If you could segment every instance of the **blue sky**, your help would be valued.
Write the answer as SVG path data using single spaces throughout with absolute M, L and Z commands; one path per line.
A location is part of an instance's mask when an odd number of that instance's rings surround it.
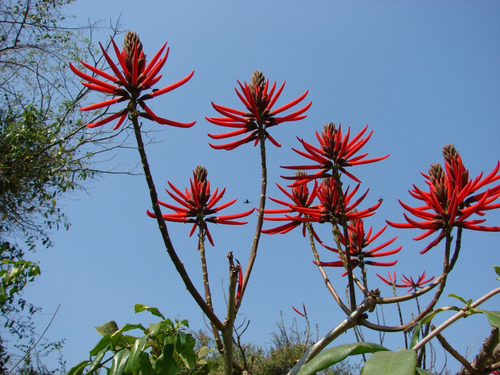
M 248 209 L 243 200 L 258 201 L 260 189 L 259 151 L 248 144 L 231 152 L 211 150 L 206 133 L 221 131 L 203 118 L 216 115 L 209 102 L 243 109 L 234 92 L 237 80 L 249 80 L 253 70 L 260 70 L 273 81 L 288 82 L 278 104 L 285 104 L 309 89 L 308 99 L 313 102 L 305 120 L 276 126 L 271 133 L 283 146 L 279 149 L 269 145 L 269 196 L 282 198 L 273 183 L 286 184 L 279 176 L 285 174 L 278 166 L 305 162 L 290 149 L 299 146 L 296 136 L 315 143 L 314 133 L 330 121 L 359 132 L 367 123 L 374 133 L 365 150 L 372 156 L 392 155 L 379 163 L 358 167 L 355 173 L 370 191 L 362 207 L 372 206 L 381 197 L 385 200 L 375 216 L 365 222 L 378 230 L 387 220 L 403 221 L 403 211 L 396 200 L 413 203 L 407 191 L 414 185 L 424 187 L 421 171 L 426 172 L 432 162 L 442 162 L 441 147 L 449 143 L 455 144 L 472 176 L 492 170 L 500 156 L 500 3 L 492 1 L 393 1 L 367 2 L 313 1 L 306 3 L 295 1 L 220 1 L 216 2 L 172 1 L 76 1 L 66 12 L 77 17 L 69 22 L 82 25 L 88 20 L 120 20 L 120 27 L 138 32 L 149 57 L 167 40 L 171 49 L 159 86 L 171 84 L 194 70 L 196 75 L 186 85 L 155 100 L 152 107 L 158 115 L 177 121 L 198 121 L 192 129 L 183 130 L 146 123 L 144 127 L 162 131 L 151 133 L 155 140 L 147 148 L 160 199 L 168 199 L 164 189 L 167 180 L 183 188 L 197 165 L 206 165 L 213 187 L 227 187 L 226 200 L 239 198 L 230 214 Z M 60 310 L 46 337 L 53 339 L 67 338 L 63 353 L 69 367 L 86 358 L 99 337 L 93 327 L 114 319 L 120 324 L 153 321 L 132 311 L 136 302 L 158 307 L 168 317 L 189 320 L 192 329 L 205 328 L 203 317 L 182 284 L 164 250 L 155 222 L 144 215 L 150 205 L 146 182 L 139 176 L 105 175 L 86 185 L 87 192 L 77 192 L 63 201 L 72 225 L 70 231 L 54 233 L 55 248 L 37 253 L 43 273 L 24 296 L 45 310 L 39 321 L 42 330 L 59 304 Z M 318 324 L 320 337 L 345 318 L 328 293 L 314 264 L 308 243 L 297 230 L 285 236 L 263 236 L 253 274 L 240 312 L 252 323 L 243 339 L 262 345 L 268 344 L 281 312 L 287 326 L 296 316 L 291 307 L 305 303 L 312 324 Z M 475 299 L 497 286 L 491 265 L 499 263 L 499 233 L 464 233 L 462 256 L 448 282 L 447 292 Z M 255 218 L 247 226 L 212 229 L 216 247 L 207 249 L 216 310 L 222 317 L 225 311 L 223 290 L 227 284 L 227 251 L 232 251 L 245 266 L 254 230 Z M 420 232 L 388 230 L 378 243 L 398 235 L 397 245 L 403 245 L 396 268 L 397 274 L 418 275 L 425 269 L 428 275 L 437 275 L 441 267 L 442 246 L 420 256 L 419 251 L 428 243 L 411 241 Z M 489 332 L 485 317 L 472 316 L 444 334 L 462 353 L 475 342 L 475 350 Z M 175 247 L 198 286 L 202 283 L 195 237 L 188 238 L 188 225 L 168 224 Z M 100 164 L 104 168 L 133 169 L 139 162 L 138 153 L 127 150 Z M 342 293 L 346 282 L 334 268 L 329 276 Z M 488 225 L 500 225 L 500 213 L 487 212 Z M 371 272 L 372 287 L 380 287 L 386 295 L 392 293 Z M 393 349 L 404 344 L 401 335 L 385 341 Z M 485 304 L 483 308 L 498 309 L 498 298 Z M 352 334 L 342 335 L 338 343 L 353 342 Z M 386 307 L 386 319 L 394 318 L 394 311 Z M 454 304 L 455 300 L 444 297 L 441 305 Z M 96 39 L 107 41 L 110 36 L 97 34 Z M 365 335 L 375 341 L 379 338 L 366 330 Z M 457 368 L 454 360 L 449 358 L 450 369 Z M 327 260 L 330 255 L 325 250 L 321 255 Z M 376 269 L 385 275 L 389 269 Z

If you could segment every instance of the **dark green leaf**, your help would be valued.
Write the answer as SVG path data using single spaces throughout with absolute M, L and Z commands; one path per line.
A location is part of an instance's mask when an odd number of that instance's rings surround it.
M 95 356 L 102 350 L 106 348 L 106 349 L 110 347 L 112 343 L 109 335 L 107 335 L 101 338 L 101 339 L 96 345 L 90 352 L 91 357 L 92 356 Z
M 500 276 L 500 266 L 494 266 L 494 269 L 497 275 Z M 500 278 L 497 278 L 497 280 L 500 280 Z
M 98 368 L 100 366 L 101 362 L 101 361 L 108 350 L 109 346 L 100 350 L 92 361 L 91 365 L 89 369 L 89 372 L 91 372 Z
M 158 374 L 165 375 L 174 375 L 179 374 L 180 370 L 174 358 L 175 344 L 171 336 L 165 338 L 164 344 L 161 356 L 157 359 L 155 365 L 155 369 Z
M 140 355 L 144 350 L 147 343 L 148 338 L 149 337 L 145 336 L 137 339 L 134 343 L 130 351 L 130 356 L 127 362 L 127 364 L 124 370 L 125 374 L 137 375 L 140 370 Z
M 415 375 L 416 369 L 416 352 L 413 350 L 403 350 L 398 352 L 380 352 L 376 353 L 370 358 L 367 361 L 361 372 L 361 375 Z
M 113 359 L 112 364 L 110 371 L 108 375 L 122 375 L 124 371 L 127 361 L 130 355 L 130 351 L 127 349 L 123 349 L 114 355 Z
M 175 348 L 180 357 L 183 361 L 186 366 L 190 369 L 192 369 L 196 367 L 197 356 L 194 350 L 194 347 L 196 343 L 195 339 L 192 335 L 184 333 L 179 331 L 177 334 L 177 338 Z
M 66 375 L 81 375 L 86 367 L 89 365 L 90 365 L 90 361 L 86 360 L 84 361 L 83 361 L 78 364 L 70 369 Z
M 105 323 L 100 326 L 94 327 L 101 336 L 110 335 L 110 336 L 119 330 L 117 323 L 114 321 L 110 321 Z
M 372 353 L 380 351 L 385 351 L 389 350 L 379 344 L 361 342 L 352 344 L 340 345 L 324 351 L 303 366 L 297 375 L 312 375 L 335 364 L 344 360 L 349 356 L 367 353 Z
M 151 364 L 150 357 L 148 353 L 143 351 L 140 355 L 140 363 L 141 375 L 156 375 L 156 374 Z
M 136 313 L 144 311 L 148 311 L 154 315 L 163 318 L 161 319 L 166 319 L 156 307 L 151 307 L 144 305 L 140 304 L 136 304 L 134 307 L 135 314 Z

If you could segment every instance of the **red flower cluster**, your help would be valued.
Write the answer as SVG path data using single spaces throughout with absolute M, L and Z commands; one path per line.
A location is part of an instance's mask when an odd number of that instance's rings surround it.
M 225 192 L 225 188 L 220 191 L 216 188 L 212 196 L 210 190 L 210 183 L 207 179 L 207 170 L 203 167 L 198 166 L 193 173 L 193 178 L 190 182 L 190 189 L 185 189 L 184 193 L 169 182 L 167 182 L 175 193 L 167 192 L 181 207 L 176 206 L 160 201 L 157 202 L 163 206 L 176 212 L 175 213 L 162 215 L 164 220 L 175 222 L 194 223 L 189 236 L 192 236 L 197 227 L 206 235 L 210 243 L 214 246 L 214 242 L 206 224 L 209 222 L 219 224 L 242 225 L 248 223 L 234 220 L 250 215 L 254 209 L 239 214 L 219 216 L 210 216 L 235 203 L 237 199 L 231 201 L 214 208 L 214 207 L 221 199 Z M 153 218 L 157 216 L 148 210 L 147 215 Z
M 316 194 L 320 202 L 317 206 L 306 208 L 307 207 L 293 206 L 294 210 L 307 216 L 305 217 L 295 217 L 296 220 L 307 222 L 338 222 L 342 219 L 343 215 L 341 208 L 341 198 L 338 192 L 335 179 L 330 177 L 324 179 L 322 183 L 318 186 Z M 363 200 L 367 196 L 368 190 L 359 198 L 355 201 L 350 203 L 359 188 L 359 184 L 349 193 L 349 186 L 346 191 L 342 193 L 342 198 L 345 209 L 345 216 L 348 221 L 352 220 L 359 219 L 373 215 L 382 202 L 381 200 L 373 206 L 365 210 L 357 211 L 356 208 Z
M 311 175 L 299 177 L 295 176 L 291 177 L 282 177 L 286 179 L 296 180 L 299 182 L 320 178 L 331 177 L 333 169 L 337 169 L 359 183 L 361 182 L 353 175 L 346 170 L 346 167 L 376 162 L 387 158 L 389 155 L 377 158 L 365 159 L 368 153 L 364 153 L 356 156 L 355 155 L 368 141 L 373 133 L 372 130 L 366 138 L 361 138 L 367 129 L 368 125 L 364 127 L 360 133 L 350 140 L 350 128 L 348 128 L 347 134 L 343 135 L 341 126 L 337 129 L 333 123 L 326 124 L 322 133 L 316 132 L 316 136 L 320 144 L 319 148 L 312 145 L 297 137 L 303 146 L 306 152 L 295 149 L 292 149 L 297 153 L 317 163 L 312 165 L 288 166 L 283 166 L 282 168 L 290 169 L 309 170 L 314 170 L 319 169 L 319 171 Z
M 77 75 L 88 82 L 81 83 L 90 89 L 113 95 L 111 99 L 79 109 L 83 111 L 94 110 L 110 106 L 110 105 L 128 100 L 129 104 L 124 109 L 101 120 L 87 125 L 91 128 L 101 126 L 113 120 L 118 119 L 113 131 L 121 126 L 129 113 L 136 110 L 136 102 L 144 111 L 138 115 L 158 123 L 179 127 L 191 127 L 196 122 L 184 123 L 176 122 L 159 117 L 146 105 L 145 101 L 171 91 L 187 82 L 193 76 L 194 71 L 184 78 L 177 82 L 159 90 L 155 89 L 150 93 L 140 96 L 143 90 L 151 89 L 162 77 L 159 73 L 166 61 L 169 53 L 169 47 L 162 58 L 162 54 L 166 46 L 166 42 L 147 65 L 146 59 L 139 36 L 134 32 L 128 31 L 125 35 L 124 45 L 121 52 L 112 37 L 111 40 L 121 71 L 109 56 L 104 47 L 100 44 L 104 56 L 115 76 L 109 74 L 82 61 L 80 62 L 94 74 L 111 82 L 106 82 L 100 79 L 82 72 L 69 63 L 71 70 Z
M 355 219 L 350 221 L 348 228 L 349 244 L 351 265 L 352 269 L 361 264 L 364 264 L 376 266 L 393 266 L 398 262 L 397 260 L 390 262 L 383 262 L 367 260 L 365 258 L 372 258 L 388 256 L 399 252 L 403 248 L 400 246 L 392 250 L 381 252 L 380 251 L 395 241 L 397 237 L 395 237 L 384 243 L 369 250 L 365 250 L 368 246 L 384 232 L 387 226 L 383 227 L 380 231 L 372 235 L 372 226 L 366 233 L 364 227 L 364 223 L 362 219 Z M 320 265 L 330 267 L 344 267 L 343 261 L 335 261 L 333 262 L 321 262 Z M 346 242 L 345 237 L 341 234 L 341 241 L 342 245 L 346 246 Z M 338 252 L 338 249 L 328 248 L 333 251 Z
M 259 70 L 253 73 L 249 86 L 246 81 L 243 85 L 238 81 L 241 91 L 235 90 L 239 98 L 245 106 L 248 112 L 237 110 L 212 103 L 213 108 L 225 117 L 205 117 L 209 122 L 221 126 L 239 129 L 231 132 L 216 135 L 212 134 L 207 134 L 213 139 L 223 139 L 238 136 L 247 133 L 251 133 L 239 140 L 220 145 L 209 145 L 216 149 L 220 149 L 231 150 L 243 144 L 254 141 L 254 145 L 257 145 L 260 140 L 268 139 L 275 145 L 280 147 L 279 143 L 271 137 L 267 130 L 270 127 L 284 122 L 301 120 L 307 116 L 302 114 L 311 106 L 312 102 L 300 109 L 288 115 L 281 117 L 276 117 L 276 115 L 294 106 L 303 100 L 307 96 L 308 91 L 296 99 L 276 109 L 272 109 L 282 92 L 285 84 L 284 82 L 275 93 L 276 85 L 276 81 L 269 89 L 269 82 Z
M 393 276 L 388 272 L 389 280 L 388 280 L 377 274 L 378 277 L 388 285 L 393 286 L 400 288 L 409 288 L 408 292 L 416 291 L 424 287 L 424 285 L 428 283 L 434 279 L 434 275 L 428 279 L 424 280 L 426 276 L 425 270 L 418 278 L 416 281 L 412 277 L 408 277 L 403 274 L 403 278 L 401 280 L 403 284 L 397 284 L 396 279 L 396 273 L 394 272 Z
M 410 213 L 423 221 L 416 221 L 404 214 L 407 223 L 399 223 L 387 222 L 392 226 L 398 228 L 415 228 L 425 230 L 423 234 L 413 239 L 420 240 L 440 230 L 438 237 L 431 242 L 421 253 L 423 254 L 436 245 L 449 234 L 453 227 L 459 227 L 472 230 L 491 231 L 500 231 L 500 227 L 485 226 L 481 225 L 487 219 L 478 219 L 474 220 L 468 219 L 474 214 L 483 216 L 485 210 L 500 208 L 500 203 L 492 203 L 500 197 L 500 183 L 479 194 L 477 191 L 494 182 L 500 180 L 500 161 L 490 174 L 483 178 L 483 173 L 474 179 L 469 179 L 469 172 L 464 166 L 460 155 L 452 145 L 448 145 L 443 148 L 443 153 L 445 161 L 445 169 L 439 164 L 432 164 L 428 174 L 421 173 L 426 179 L 426 183 L 429 187 L 429 191 L 425 191 L 413 185 L 413 190 L 408 191 L 413 197 L 423 202 L 423 206 L 417 207 L 412 207 L 400 201 L 401 205 Z
M 287 233 L 298 226 L 303 225 L 303 236 L 305 236 L 305 230 L 304 221 L 300 220 L 303 214 L 295 209 L 295 207 L 299 207 L 306 208 L 310 207 L 316 197 L 318 184 L 315 180 L 314 186 L 311 192 L 308 190 L 307 184 L 303 184 L 293 187 L 291 193 L 290 193 L 278 184 L 275 185 L 294 203 L 290 203 L 270 197 L 271 200 L 288 208 L 280 209 L 265 210 L 265 214 L 285 214 L 285 216 L 280 217 L 264 216 L 264 220 L 275 221 L 289 221 L 285 224 L 271 229 L 262 230 L 262 233 L 269 234 L 274 234 L 278 233 L 282 234 Z M 304 172 L 300 171 L 299 170 L 298 175 L 304 175 Z M 289 216 L 294 212 L 298 214 L 295 216 Z M 317 240 L 321 242 L 318 237 Z

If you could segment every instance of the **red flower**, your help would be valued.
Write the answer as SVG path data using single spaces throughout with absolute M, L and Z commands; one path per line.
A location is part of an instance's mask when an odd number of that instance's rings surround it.
M 283 166 L 282 168 L 290 169 L 311 170 L 319 169 L 319 171 L 311 175 L 304 177 L 283 177 L 283 178 L 301 181 L 305 181 L 320 178 L 331 177 L 333 169 L 338 169 L 357 182 L 360 183 L 358 179 L 346 170 L 346 167 L 376 162 L 387 158 L 389 155 L 381 157 L 368 159 L 364 159 L 369 153 L 354 156 L 368 141 L 373 133 L 373 131 L 365 138 L 361 138 L 367 129 L 368 125 L 350 141 L 350 128 L 348 128 L 347 134 L 343 135 L 340 125 L 338 130 L 333 123 L 326 124 L 321 135 L 316 131 L 316 136 L 320 144 L 319 148 L 312 145 L 297 137 L 303 146 L 306 152 L 295 149 L 292 149 L 297 153 L 317 163 L 312 165 L 292 166 Z
M 403 278 L 400 280 L 404 283 L 396 285 L 396 287 L 401 288 L 408 288 L 408 292 L 414 291 L 416 292 L 419 288 L 423 288 L 425 284 L 433 280 L 434 276 L 426 280 L 424 280 L 426 276 L 426 274 L 424 270 L 422 274 L 417 280 L 418 281 L 414 281 L 413 277 L 409 277 L 409 278 L 403 274 Z
M 269 90 L 269 82 L 259 70 L 253 73 L 249 86 L 245 81 L 243 86 L 238 80 L 238 83 L 241 89 L 241 93 L 235 88 L 236 93 L 247 109 L 247 112 L 222 106 L 212 103 L 213 108 L 225 117 L 205 117 L 209 122 L 221 126 L 239 129 L 231 132 L 216 135 L 212 134 L 207 134 L 213 139 L 221 139 L 234 137 L 247 133 L 251 133 L 239 140 L 220 145 L 209 145 L 216 149 L 220 149 L 231 150 L 243 144 L 254 141 L 254 145 L 258 144 L 259 140 L 268 139 L 275 145 L 279 147 L 282 146 L 278 142 L 271 137 L 267 130 L 270 127 L 284 122 L 301 120 L 307 116 L 302 114 L 311 106 L 312 102 L 300 109 L 292 113 L 282 117 L 276 117 L 276 115 L 294 106 L 303 100 L 309 92 L 307 91 L 296 99 L 285 105 L 273 110 L 272 108 L 279 97 L 284 87 L 285 83 L 275 92 L 276 86 L 276 81 Z
M 387 227 L 386 226 L 372 236 L 372 227 L 365 233 L 363 219 L 355 219 L 350 221 L 350 225 L 348 226 L 349 244 L 351 265 L 353 269 L 360 264 L 364 264 L 376 266 L 393 266 L 399 261 L 385 262 L 366 260 L 366 258 L 371 258 L 387 256 L 397 253 L 402 249 L 402 245 L 392 250 L 381 252 L 380 251 L 395 241 L 397 237 L 394 238 L 384 243 L 369 250 L 365 250 L 368 246 L 384 232 Z M 342 267 L 344 266 L 342 261 L 336 261 L 332 262 L 321 262 L 321 266 Z M 346 242 L 345 237 L 341 235 L 341 243 L 346 247 Z M 333 251 L 338 252 L 338 249 L 328 248 Z
M 150 93 L 140 96 L 142 91 L 149 89 L 157 83 L 162 77 L 159 73 L 166 61 L 169 53 L 168 47 L 163 57 L 161 56 L 166 46 L 166 42 L 147 65 L 146 57 L 142 49 L 142 44 L 138 35 L 134 32 L 128 31 L 125 35 L 124 45 L 121 52 L 112 37 L 111 39 L 121 70 L 112 60 L 102 45 L 100 45 L 105 58 L 115 76 L 109 74 L 91 65 L 81 61 L 84 66 L 100 78 L 86 74 L 79 70 L 70 63 L 71 70 L 77 75 L 88 82 L 81 83 L 90 89 L 112 95 L 114 98 L 79 109 L 83 111 L 94 110 L 110 106 L 110 105 L 128 100 L 129 104 L 122 110 L 94 123 L 86 125 L 91 128 L 101 126 L 113 120 L 119 119 L 113 129 L 114 130 L 120 127 L 130 112 L 136 110 L 136 102 L 144 111 L 138 115 L 161 124 L 179 127 L 191 127 L 196 122 L 184 123 L 176 122 L 159 117 L 145 104 L 145 100 L 153 98 L 173 90 L 187 82 L 193 76 L 194 71 L 181 80 L 162 89 L 155 89 Z M 110 81 L 105 83 L 101 78 Z
M 177 188 L 170 182 L 167 183 L 177 195 L 166 190 L 169 195 L 178 203 L 183 207 L 178 207 L 158 200 L 158 204 L 175 211 L 175 213 L 162 215 L 164 220 L 175 222 L 194 223 L 189 236 L 192 236 L 197 227 L 206 235 L 210 243 L 214 246 L 214 242 L 206 224 L 209 222 L 219 224 L 242 225 L 248 223 L 234 220 L 250 215 L 254 209 L 239 214 L 219 216 L 210 216 L 235 203 L 237 199 L 231 201 L 214 208 L 223 196 L 225 192 L 225 188 L 219 192 L 217 187 L 212 196 L 210 192 L 210 183 L 207 179 L 207 170 L 203 167 L 197 167 L 193 174 L 193 178 L 190 182 L 190 186 L 189 191 L 186 187 L 184 193 Z M 153 218 L 157 218 L 155 214 L 147 210 L 147 215 Z
M 292 307 L 292 308 L 295 312 L 303 317 L 307 317 L 307 314 L 304 302 L 303 305 L 303 311 L 299 311 L 298 309 L 293 306 Z
M 287 233 L 298 226 L 303 225 L 303 236 L 306 236 L 304 222 L 297 219 L 304 215 L 293 207 L 298 207 L 309 208 L 316 197 L 317 188 L 318 186 L 315 180 L 313 190 L 310 193 L 306 183 L 292 188 L 292 192 L 290 193 L 278 184 L 275 185 L 294 203 L 290 203 L 270 197 L 271 200 L 279 204 L 286 206 L 287 208 L 282 209 L 264 210 L 265 214 L 287 214 L 283 217 L 264 216 L 264 220 L 275 221 L 289 221 L 285 224 L 271 229 L 262 230 L 262 233 L 268 234 Z M 289 216 L 288 214 L 294 213 L 298 213 L 296 217 Z M 314 234 L 317 240 L 321 242 L 315 233 Z M 304 174 L 304 172 L 299 171 L 298 174 Z
M 313 207 L 307 208 L 294 205 L 293 209 L 307 216 L 305 217 L 288 217 L 291 219 L 308 222 L 340 222 L 344 214 L 347 220 L 352 220 L 359 219 L 373 215 L 383 201 L 381 200 L 373 206 L 365 210 L 357 211 L 356 208 L 363 200 L 367 196 L 368 190 L 359 198 L 355 201 L 350 203 L 359 188 L 359 183 L 352 192 L 349 192 L 349 187 L 342 193 L 345 210 L 343 215 L 340 203 L 340 199 L 334 178 L 329 177 L 324 179 L 317 189 L 317 195 L 321 204 Z
M 492 172 L 484 178 L 482 173 L 473 180 L 469 180 L 469 171 L 464 167 L 461 157 L 452 145 L 448 145 L 443 148 L 443 153 L 445 161 L 445 171 L 440 164 L 432 164 L 429 171 L 429 175 L 422 173 L 429 188 L 428 192 L 422 190 L 413 185 L 414 189 L 409 191 L 414 198 L 423 201 L 424 205 L 419 207 L 412 207 L 399 201 L 402 206 L 410 213 L 424 221 L 415 221 L 404 214 L 407 223 L 396 223 L 388 222 L 391 226 L 399 228 L 415 228 L 425 230 L 423 234 L 413 239 L 420 240 L 440 230 L 438 237 L 431 242 L 421 253 L 423 254 L 436 245 L 449 234 L 453 227 L 459 227 L 472 230 L 491 231 L 500 231 L 500 227 L 495 227 L 479 225 L 486 221 L 486 219 L 468 220 L 474 214 L 483 216 L 485 210 L 500 208 L 500 203 L 493 203 L 500 195 L 500 184 L 479 193 L 475 193 L 480 189 L 500 179 L 498 172 L 500 168 L 500 161 Z
M 388 276 L 389 280 L 386 279 L 381 276 L 377 273 L 376 275 L 383 281 L 387 284 L 394 287 L 397 287 L 397 281 L 396 272 L 394 272 L 392 276 L 390 272 L 388 272 Z

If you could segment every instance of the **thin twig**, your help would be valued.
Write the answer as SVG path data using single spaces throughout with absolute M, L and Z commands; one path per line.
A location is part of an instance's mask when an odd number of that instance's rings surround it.
M 10 370 L 7 374 L 7 375 L 11 374 L 14 369 L 22 362 L 37 345 L 41 340 L 51 325 L 61 305 L 59 304 L 51 319 L 39 338 L 38 339 L 33 345 L 25 354 Z

